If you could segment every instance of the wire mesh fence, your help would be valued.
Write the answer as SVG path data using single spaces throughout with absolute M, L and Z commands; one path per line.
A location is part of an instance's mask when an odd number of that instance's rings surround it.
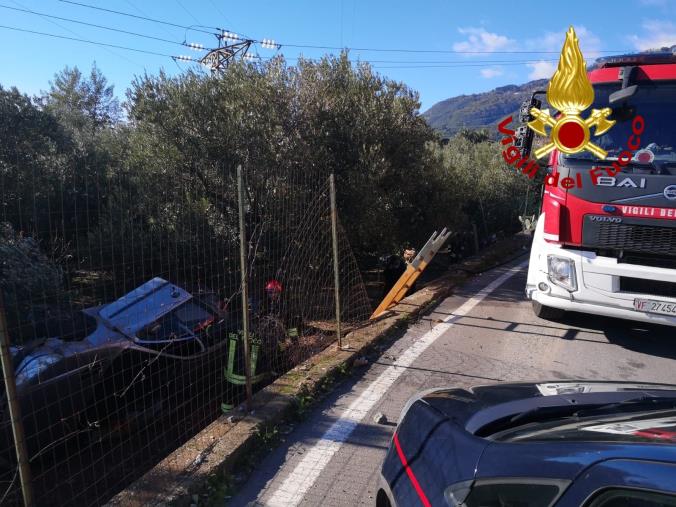
M 15 384 L 19 423 L 23 430 L 34 505 L 100 505 L 228 409 L 245 400 L 246 371 L 245 342 L 249 347 L 249 380 L 255 391 L 336 340 L 336 310 L 329 174 L 283 172 L 274 168 L 244 167 L 242 212 L 239 216 L 236 168 L 180 174 L 141 173 L 130 168 L 89 172 L 86 167 L 38 176 L 27 167 L 20 175 L 0 171 L 0 281 L 4 303 L 0 308 L 6 319 L 7 358 L 15 374 L 7 379 Z M 371 306 L 343 228 L 337 223 L 337 262 L 343 332 L 368 318 Z M 0 504 L 22 504 L 22 490 L 8 399 L 4 388 L 0 405 Z M 244 302 L 240 250 L 240 218 L 245 230 L 244 259 L 248 296 Z M 245 313 L 248 317 L 248 336 L 243 332 Z

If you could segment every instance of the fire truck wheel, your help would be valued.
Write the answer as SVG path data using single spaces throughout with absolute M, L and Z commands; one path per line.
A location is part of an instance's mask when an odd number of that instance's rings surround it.
M 566 311 L 559 309 L 545 306 L 540 303 L 536 301 L 532 301 L 533 310 L 536 316 L 543 319 L 548 320 L 554 320 L 559 319 L 563 317 Z

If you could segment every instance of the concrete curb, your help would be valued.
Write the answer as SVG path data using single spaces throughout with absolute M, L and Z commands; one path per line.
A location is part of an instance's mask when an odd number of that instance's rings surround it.
M 530 237 L 518 235 L 497 243 L 478 256 L 455 266 L 450 273 L 434 281 L 403 300 L 390 314 L 348 334 L 343 341 L 349 348 L 339 351 L 334 344 L 294 368 L 254 395 L 252 412 L 236 422 L 229 421 L 229 415 L 223 415 L 109 501 L 108 506 L 140 507 L 149 505 L 162 506 L 182 506 L 199 505 L 199 495 L 206 491 L 209 481 L 232 472 L 235 466 L 257 442 L 257 429 L 276 425 L 289 418 L 295 407 L 299 396 L 316 393 L 325 380 L 334 376 L 345 366 L 351 366 L 355 359 L 365 355 L 375 345 L 406 324 L 410 318 L 420 313 L 448 294 L 457 286 L 475 274 L 525 254 Z

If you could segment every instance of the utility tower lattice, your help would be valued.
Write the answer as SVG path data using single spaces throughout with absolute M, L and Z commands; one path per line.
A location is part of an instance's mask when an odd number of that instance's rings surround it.
M 220 33 L 214 33 L 218 41 L 218 47 L 213 49 L 208 50 L 207 54 L 200 59 L 196 59 L 186 55 L 172 56 L 175 61 L 197 62 L 206 67 L 210 68 L 212 73 L 223 72 L 229 65 L 234 60 L 238 57 L 245 60 L 252 61 L 260 61 L 260 57 L 256 54 L 254 55 L 249 52 L 252 45 L 259 44 L 262 48 L 279 50 L 282 46 L 271 39 L 267 39 L 257 40 L 243 37 L 228 31 L 219 29 Z M 188 43 L 184 41 L 182 44 L 187 47 L 196 51 L 202 51 L 205 49 L 203 45 L 198 43 Z
M 249 39 L 239 40 L 236 42 L 228 43 L 228 41 L 233 40 L 233 36 L 228 32 L 224 32 L 217 35 L 218 43 L 218 47 L 210 51 L 201 58 L 200 63 L 210 68 L 212 72 L 221 72 L 226 69 L 232 60 L 239 56 L 246 58 L 250 47 L 255 41 Z
M 229 65 L 231 61 L 238 57 L 246 59 L 255 59 L 248 52 L 252 44 L 259 42 L 252 39 L 246 39 L 227 31 L 223 31 L 219 34 L 215 34 L 218 40 L 218 47 L 209 51 L 200 61 L 200 63 L 210 68 L 212 73 L 221 72 Z M 261 46 L 270 48 L 278 46 L 275 42 L 264 38 Z

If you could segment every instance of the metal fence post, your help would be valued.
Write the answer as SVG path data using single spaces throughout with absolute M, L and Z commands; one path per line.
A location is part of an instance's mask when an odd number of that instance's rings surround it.
M 0 357 L 6 394 L 8 403 L 8 408 L 14 440 L 18 464 L 20 481 L 24 503 L 26 507 L 33 507 L 33 497 L 30 466 L 21 416 L 21 412 L 16 393 L 15 373 L 9 349 L 10 343 L 5 315 L 5 311 L 3 295 L 0 288 Z
M 340 300 L 339 269 L 337 234 L 337 212 L 336 199 L 335 176 L 332 172 L 329 179 L 330 185 L 331 218 L 333 253 L 334 277 L 334 289 L 336 320 L 336 332 L 338 345 L 339 349 L 342 349 L 341 319 Z
M 479 253 L 479 237 L 476 223 L 472 223 L 473 232 L 474 248 L 474 253 L 477 254 Z
M 242 167 L 238 164 L 237 171 L 238 203 L 239 213 L 240 245 L 241 292 L 242 304 L 243 328 L 244 364 L 245 373 L 246 403 L 247 411 L 251 411 L 252 397 L 250 351 L 249 318 L 248 276 L 247 255 L 247 241 L 245 225 L 244 198 L 244 187 Z

